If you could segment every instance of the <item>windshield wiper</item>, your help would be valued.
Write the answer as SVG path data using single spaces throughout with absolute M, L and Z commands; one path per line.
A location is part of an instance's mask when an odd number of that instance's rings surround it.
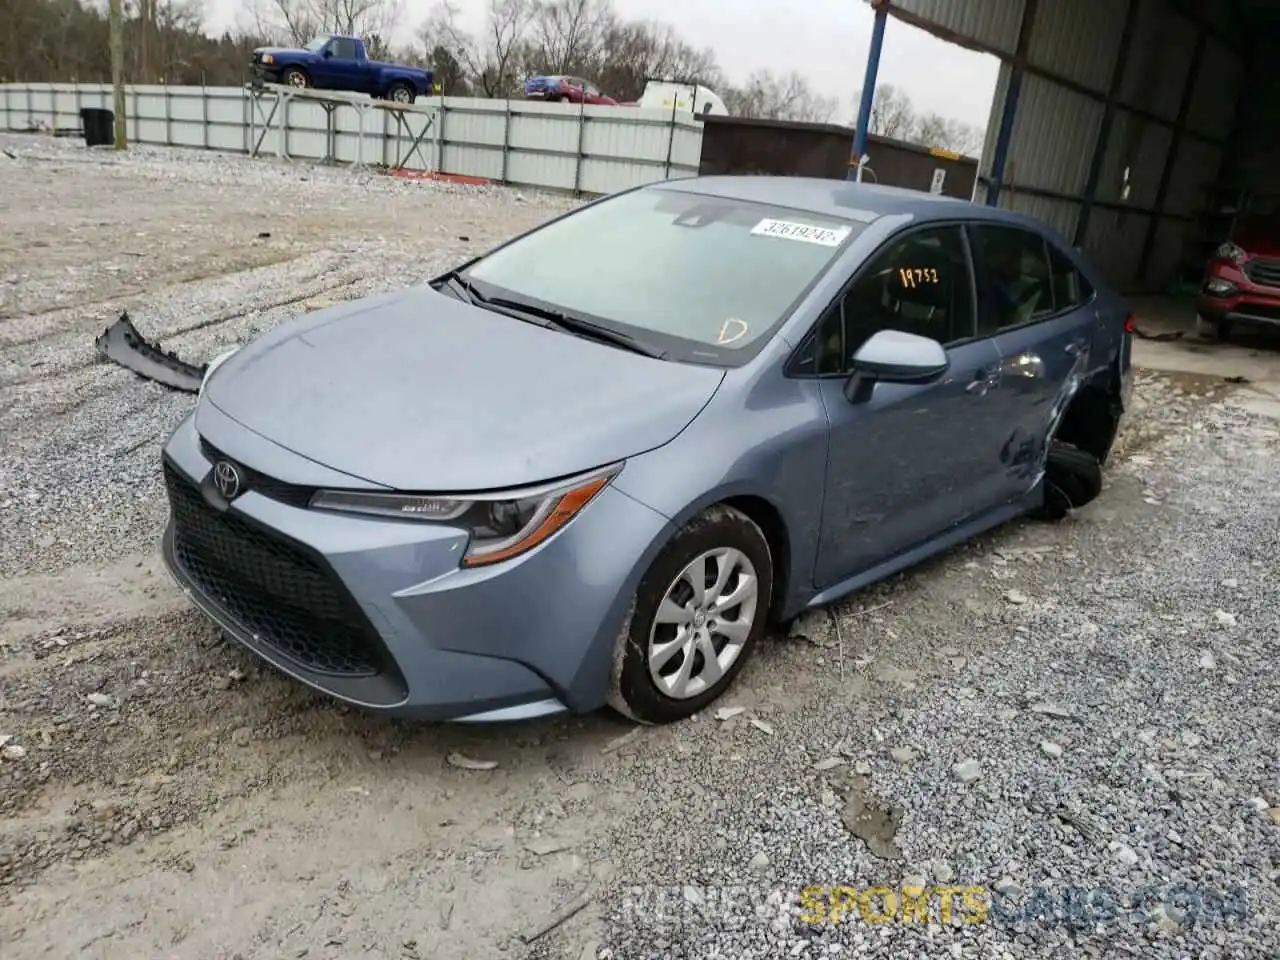
M 626 334 L 553 308 L 542 307 L 528 302 L 496 297 L 487 297 L 479 292 L 473 283 L 462 276 L 461 271 L 453 270 L 443 276 L 443 282 L 458 298 L 471 305 L 479 306 L 544 328 L 555 329 L 603 342 L 655 359 L 665 359 L 666 352 L 652 345 Z
M 469 304 L 477 305 L 483 303 L 485 299 L 476 289 L 472 283 L 461 276 L 459 272 L 455 270 L 444 275 L 443 280 L 445 285 L 460 299 Z
M 629 335 L 554 308 L 547 308 L 524 302 L 494 297 L 479 302 L 486 306 L 496 307 L 520 312 L 545 321 L 542 325 L 606 343 L 655 359 L 666 358 L 666 351 Z

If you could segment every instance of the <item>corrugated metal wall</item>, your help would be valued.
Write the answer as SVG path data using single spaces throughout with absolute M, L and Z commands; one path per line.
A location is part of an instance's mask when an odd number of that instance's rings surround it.
M 131 86 L 126 91 L 127 132 L 131 142 L 203 148 L 246 153 L 261 140 L 259 153 L 352 163 L 396 165 L 403 158 L 405 169 L 441 171 L 510 183 L 594 193 L 608 193 L 656 180 L 697 173 L 701 149 L 701 124 L 690 117 L 674 117 L 666 111 L 619 107 L 572 108 L 565 105 L 463 98 L 423 101 L 409 116 L 412 133 L 398 132 L 393 116 L 365 101 L 363 110 L 341 104 L 335 110 L 332 142 L 324 107 L 318 102 L 294 98 L 263 137 L 263 122 L 273 99 L 256 103 L 242 88 Z M 112 109 L 110 87 L 99 84 L 0 84 L 0 130 L 77 129 L 82 107 Z M 433 127 L 412 155 L 413 138 L 429 120 Z
M 1015 64 L 1023 70 L 999 197 L 1000 205 L 1042 217 L 1074 240 L 1084 215 L 1088 226 L 1079 233 L 1080 244 L 1123 289 L 1145 289 L 1166 287 L 1177 275 L 1183 238 L 1199 205 L 1203 186 L 1217 178 L 1243 78 L 1242 58 L 1229 44 L 1236 29 L 1229 0 L 1205 0 L 1192 6 L 1200 23 L 1174 9 L 1169 0 L 1136 0 L 1128 50 L 1120 49 L 1129 11 L 1128 0 L 1035 0 L 1021 61 L 1018 46 L 1028 0 L 891 0 L 893 14 L 951 41 L 1003 58 L 979 172 L 985 183 L 995 175 L 997 136 Z M 1093 198 L 1086 198 L 1100 134 L 1106 130 Z M 1117 64 L 1121 69 L 1108 129 L 1104 118 Z M 1176 136 L 1174 129 L 1189 88 L 1184 134 Z M 1199 64 L 1190 89 L 1187 76 Z M 1218 36 L 1201 29 L 1206 21 Z

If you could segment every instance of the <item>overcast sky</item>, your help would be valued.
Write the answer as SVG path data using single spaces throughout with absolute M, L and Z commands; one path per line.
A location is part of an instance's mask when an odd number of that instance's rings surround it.
M 740 82 L 753 70 L 762 67 L 781 73 L 794 68 L 806 74 L 822 93 L 843 98 L 836 120 L 849 123 L 856 108 L 851 97 L 862 84 L 873 19 L 865 0 L 715 0 L 614 0 L 616 11 L 625 18 L 666 20 L 691 44 L 713 48 L 721 65 L 733 80 Z M 996 80 L 998 60 L 938 40 L 923 31 L 889 18 L 878 81 L 906 89 L 919 111 L 932 111 L 985 127 Z M 216 30 L 232 25 L 240 0 L 206 0 L 209 25 Z M 482 26 L 485 0 L 456 0 L 467 28 L 474 30 Z M 433 0 L 405 0 L 405 35 L 429 13 Z

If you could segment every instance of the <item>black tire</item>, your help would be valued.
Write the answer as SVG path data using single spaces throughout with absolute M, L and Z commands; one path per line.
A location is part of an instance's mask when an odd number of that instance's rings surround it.
M 396 83 L 390 86 L 385 95 L 385 100 L 411 104 L 415 102 L 416 98 L 416 92 L 409 84 L 401 83 Z M 401 99 L 397 97 L 398 91 L 404 95 Z
M 658 555 L 643 578 L 616 644 L 609 706 L 630 719 L 644 724 L 662 724 L 684 719 L 708 706 L 728 690 L 767 628 L 774 576 L 772 558 L 768 542 L 758 525 L 739 510 L 720 504 L 697 516 L 677 532 Z M 650 673 L 648 662 L 649 642 L 659 607 L 684 569 L 705 552 L 729 547 L 741 552 L 754 568 L 757 581 L 754 617 L 740 651 L 721 677 L 700 693 L 684 698 L 674 698 L 660 689 Z
M 1209 320 L 1197 314 L 1195 326 L 1197 335 L 1204 339 L 1219 342 L 1226 342 L 1229 338 L 1232 326 L 1230 321 L 1225 320 L 1217 321 Z
M 1100 463 L 1096 457 L 1070 444 L 1055 440 L 1051 444 L 1046 462 L 1044 484 L 1044 502 L 1035 514 L 1038 519 L 1056 521 L 1065 518 L 1071 511 L 1087 504 L 1098 496 L 1102 488 L 1102 473 Z
M 282 71 L 281 78 L 282 85 L 304 88 L 308 88 L 312 86 L 311 79 L 305 70 L 295 67 L 290 67 Z

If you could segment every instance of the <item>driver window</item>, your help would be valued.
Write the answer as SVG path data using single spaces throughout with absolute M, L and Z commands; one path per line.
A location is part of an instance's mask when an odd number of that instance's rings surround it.
M 818 372 L 823 374 L 848 372 L 852 357 L 875 332 L 892 329 L 928 337 L 946 346 L 971 338 L 975 333 L 972 288 L 968 259 L 959 226 L 919 230 L 892 244 L 875 258 L 832 308 L 820 326 Z
M 335 37 L 330 44 L 330 49 L 333 57 L 337 59 L 342 59 L 346 60 L 355 59 L 356 55 L 355 50 L 355 42 L 353 38 Z

